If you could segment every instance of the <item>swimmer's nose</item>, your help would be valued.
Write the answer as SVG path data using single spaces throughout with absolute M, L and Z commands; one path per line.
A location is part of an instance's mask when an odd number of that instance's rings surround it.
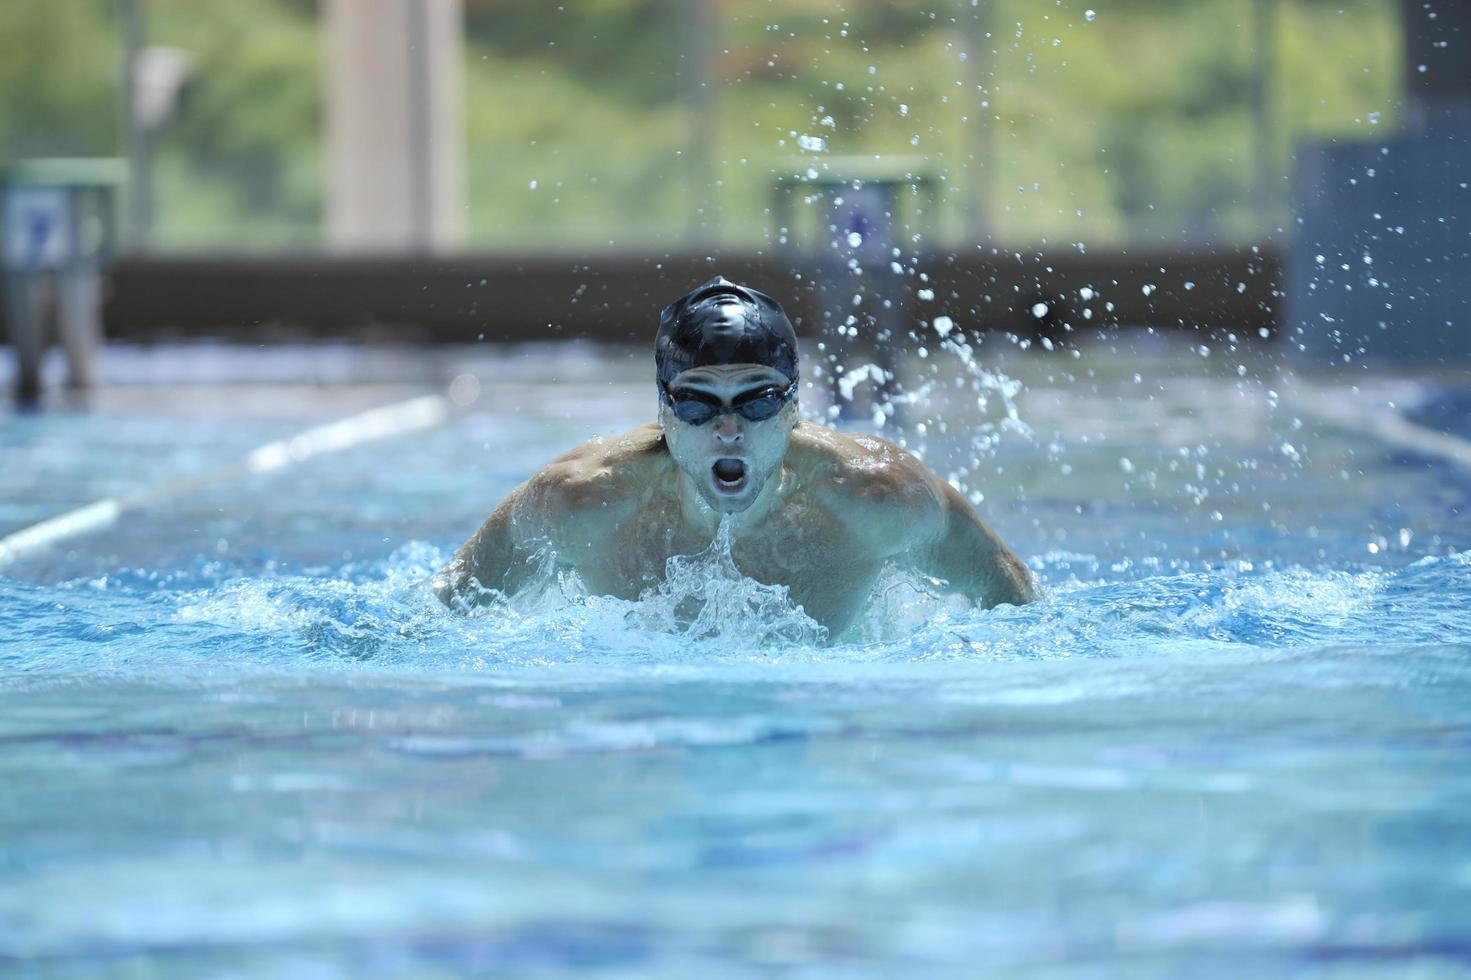
M 743 430 L 733 414 L 722 414 L 717 421 L 714 430 L 714 436 L 717 443 L 723 445 L 736 445 L 743 442 Z

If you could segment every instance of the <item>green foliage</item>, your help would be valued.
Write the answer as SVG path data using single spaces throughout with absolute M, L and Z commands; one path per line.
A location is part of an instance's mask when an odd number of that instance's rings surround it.
M 118 50 L 112 28 L 109 0 L 5 0 L 0 5 L 0 159 L 46 156 L 110 155 L 115 152 L 118 107 L 116 83 Z
M 927 216 L 932 243 L 957 246 L 988 234 L 1007 244 L 1257 238 L 1285 222 L 1292 147 L 1304 138 L 1370 138 L 1393 130 L 1399 44 L 1395 0 L 1277 0 L 1270 128 L 1261 147 L 1250 106 L 1257 67 L 1251 48 L 1253 0 L 942 0 L 927 5 L 901 0 L 711 0 L 716 56 L 702 63 L 688 44 L 691 0 L 466 0 L 465 94 L 472 245 L 496 247 L 679 243 L 687 238 L 759 246 L 770 241 L 770 189 L 779 176 L 842 164 L 840 157 L 918 156 L 941 181 L 941 209 Z M 198 73 L 179 116 L 162 137 L 158 156 L 159 242 L 163 247 L 267 248 L 318 243 L 322 210 L 322 37 L 314 0 L 150 0 L 150 41 L 190 51 Z M 116 46 L 109 0 L 6 0 L 0 7 L 0 154 L 116 153 Z M 1269 163 L 1270 210 L 1263 215 L 1253 203 L 1259 157 Z
M 177 119 L 165 131 L 158 147 L 158 245 L 168 249 L 206 245 L 235 249 L 311 244 L 319 241 L 322 206 L 321 181 L 322 53 L 314 6 L 288 0 L 152 0 L 148 3 L 150 43 L 180 48 L 192 55 L 195 71 Z

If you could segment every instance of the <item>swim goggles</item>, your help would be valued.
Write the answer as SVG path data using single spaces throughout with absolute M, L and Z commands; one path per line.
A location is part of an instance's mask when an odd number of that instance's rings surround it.
M 693 392 L 674 394 L 670 392 L 666 383 L 660 382 L 661 394 L 673 413 L 679 420 L 692 425 L 702 425 L 724 414 L 737 413 L 749 421 L 758 422 L 775 417 L 796 392 L 798 383 L 794 381 L 783 390 L 773 385 L 743 393 L 730 405 L 726 405 L 710 396 Z

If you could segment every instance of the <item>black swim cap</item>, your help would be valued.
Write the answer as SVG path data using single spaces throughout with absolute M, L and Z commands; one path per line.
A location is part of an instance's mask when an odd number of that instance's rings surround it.
M 658 382 L 665 384 L 681 372 L 695 367 L 748 363 L 771 367 L 795 382 L 798 378 L 798 355 L 795 331 L 778 303 L 765 294 L 716 276 L 669 305 L 661 313 L 655 352 Z

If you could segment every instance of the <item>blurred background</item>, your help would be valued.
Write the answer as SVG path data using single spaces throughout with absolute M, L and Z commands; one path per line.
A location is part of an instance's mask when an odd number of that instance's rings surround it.
M 1456 46 L 1471 17 L 1456 6 L 1404 0 L 1016 0 L 732 2 L 725 0 L 84 0 L 13 0 L 0 11 L 0 147 L 10 186 L 63 179 L 15 166 L 36 159 L 107 158 L 114 168 L 84 175 L 113 189 L 102 316 L 110 338 L 339 336 L 465 342 L 575 336 L 642 340 L 659 305 L 714 271 L 755 279 L 831 329 L 835 299 L 816 287 L 856 256 L 869 269 L 897 258 L 904 272 L 878 291 L 910 310 L 877 325 L 887 335 L 941 313 L 968 329 L 1058 334 L 1079 326 L 1231 327 L 1252 335 L 1293 327 L 1328 360 L 1384 328 L 1385 310 L 1363 311 L 1365 290 L 1398 288 L 1389 316 L 1402 336 L 1368 353 L 1466 354 L 1461 298 L 1433 284 L 1466 271 L 1464 166 L 1471 79 Z M 910 204 L 832 202 L 857 177 Z M 844 243 L 857 227 L 897 255 L 860 255 Z M 1076 290 L 1112 293 L 1085 312 Z
M 695 0 L 247 0 L 14 0 L 3 7 L 0 130 L 5 157 L 148 155 L 130 175 L 149 181 L 148 202 L 132 200 L 129 249 L 163 254 L 313 252 L 360 248 L 460 250 L 759 248 L 770 244 L 772 179 L 834 154 L 915 156 L 945 180 L 931 245 L 958 248 L 989 239 L 1020 248 L 1084 241 L 1098 247 L 1142 243 L 1253 243 L 1279 238 L 1290 213 L 1294 149 L 1304 141 L 1384 139 L 1404 124 L 1405 27 L 1397 0 L 1109 0 L 937 2 L 795 0 L 784 4 Z M 416 188 L 380 177 L 377 223 L 354 212 L 357 201 L 332 189 L 394 155 L 431 159 L 425 227 L 389 228 L 388 212 Z M 422 92 L 393 84 L 414 71 L 409 45 L 422 45 Z M 134 119 L 125 112 L 124 68 L 134 74 Z M 397 105 L 372 85 L 437 104 Z M 433 116 L 418 133 L 400 116 Z
M 396 400 L 411 407 L 325 449 L 437 425 L 465 412 L 542 414 L 562 426 L 508 472 L 462 474 L 424 527 L 406 504 L 399 535 L 449 544 L 485 512 L 479 486 L 513 485 L 562 444 L 645 421 L 653 412 L 650 343 L 660 307 L 716 272 L 773 293 L 792 313 L 804 345 L 803 407 L 809 418 L 889 433 L 979 501 L 1010 433 L 1023 479 L 1005 495 L 1036 531 L 1083 513 L 1071 502 L 1045 522 L 1025 507 L 1103 492 L 1073 470 L 1095 449 L 1126 500 L 1141 492 L 1101 433 L 1134 414 L 1145 445 L 1182 418 L 1197 428 L 1175 448 L 1223 447 L 1226 404 L 1251 403 L 1242 434 L 1301 467 L 1303 420 L 1468 464 L 1471 150 L 1471 7 L 1411 0 L 846 0 L 577 0 L 10 0 L 0 11 L 0 169 L 5 231 L 0 382 L 19 404 L 75 413 L 52 429 L 10 420 L 5 449 L 28 472 L 5 487 L 4 529 L 14 534 L 56 513 L 59 483 L 77 507 L 112 492 L 131 507 L 153 501 L 161 470 L 145 448 L 134 466 L 102 450 L 135 445 L 121 430 L 136 419 L 145 445 L 178 439 L 177 416 L 199 423 L 198 443 L 166 470 L 173 478 L 218 468 L 251 449 L 221 434 L 249 418 L 260 443 Z M 1196 483 L 1162 505 L 1211 516 L 1192 541 L 1218 530 Z M 1322 374 L 1332 397 L 1298 384 L 1291 408 L 1278 410 L 1288 383 Z M 1378 514 L 1369 540 L 1394 541 L 1404 521 Z M 453 449 L 423 469 L 454 467 L 475 450 Z M 1252 496 L 1222 468 L 1224 492 Z

